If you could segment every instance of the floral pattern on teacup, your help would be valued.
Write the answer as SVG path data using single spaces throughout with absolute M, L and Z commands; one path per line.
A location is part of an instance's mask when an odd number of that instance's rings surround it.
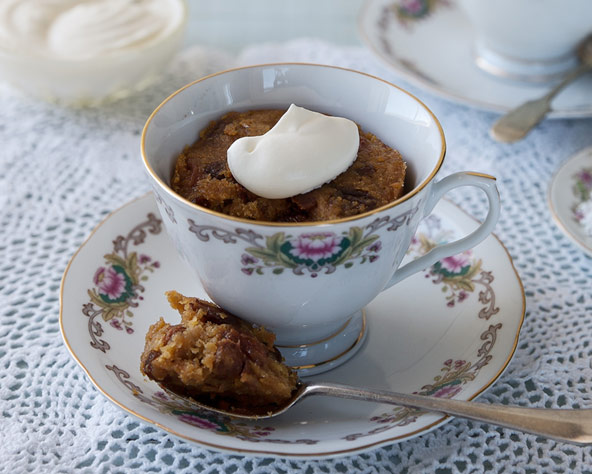
M 328 274 L 334 272 L 339 265 L 348 268 L 353 267 L 355 260 L 360 264 L 367 262 L 372 263 L 378 259 L 378 253 L 382 247 L 377 234 L 364 235 L 362 229 L 358 227 L 351 227 L 349 232 L 338 235 L 332 232 L 305 233 L 295 236 L 287 235 L 283 232 L 277 233 L 266 239 L 265 247 L 247 247 L 241 259 L 242 266 L 241 271 L 248 275 L 255 274 L 263 274 L 266 268 L 271 269 L 273 274 L 280 274 L 286 269 L 291 269 L 295 275 L 302 275 L 306 270 L 314 279 L 322 271 Z
M 155 198 L 156 201 L 162 206 L 165 211 L 165 213 L 171 222 L 171 223 L 176 224 L 177 222 L 174 211 L 170 205 L 162 198 L 158 192 L 154 191 L 153 191 Z
M 263 275 L 267 269 L 277 276 L 290 269 L 294 275 L 308 275 L 314 279 L 322 273 L 330 274 L 336 271 L 338 267 L 351 268 L 355 263 L 360 264 L 375 262 L 379 258 L 382 246 L 377 230 L 384 228 L 388 231 L 395 231 L 405 225 L 409 225 L 418 210 L 417 206 L 393 218 L 387 216 L 376 219 L 365 227 L 353 226 L 340 234 L 330 231 L 294 233 L 277 232 L 266 237 L 249 229 L 238 228 L 233 231 L 226 230 L 219 227 L 196 224 L 192 219 L 188 219 L 189 229 L 200 241 L 207 242 L 212 237 L 227 244 L 235 244 L 241 240 L 251 245 L 244 248 L 240 259 L 241 271 L 247 275 Z
M 145 254 L 139 254 L 134 251 L 129 251 L 129 244 L 137 246 L 143 243 L 147 236 L 147 231 L 151 234 L 160 234 L 163 222 L 150 212 L 145 221 L 137 225 L 125 236 L 117 236 L 113 241 L 113 251 L 104 256 L 105 265 L 98 268 L 95 272 L 92 280 L 95 286 L 87 291 L 90 301 L 82 306 L 82 313 L 89 318 L 88 328 L 91 339 L 90 345 L 94 348 L 104 352 L 110 349 L 109 343 L 101 338 L 104 331 L 100 322 L 95 319 L 99 317 L 117 330 L 124 330 L 128 335 L 133 333 L 133 324 L 130 320 L 133 316 L 132 308 L 137 307 L 143 298 L 141 294 L 144 290 L 142 283 L 148 279 L 148 274 L 154 271 L 160 267 L 160 262 Z

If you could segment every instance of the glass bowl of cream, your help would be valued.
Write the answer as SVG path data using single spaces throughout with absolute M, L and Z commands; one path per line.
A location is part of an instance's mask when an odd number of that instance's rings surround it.
M 31 95 L 64 105 L 79 106 L 95 105 L 127 96 L 147 86 L 163 69 L 179 48 L 183 38 L 187 15 L 187 0 L 0 0 L 0 78 Z

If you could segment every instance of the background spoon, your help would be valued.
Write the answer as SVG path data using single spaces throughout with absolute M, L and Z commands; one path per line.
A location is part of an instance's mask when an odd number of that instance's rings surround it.
M 551 108 L 551 102 L 558 92 L 574 80 L 592 69 L 592 35 L 590 35 L 578 46 L 578 54 L 581 64 L 577 68 L 572 71 L 548 93 L 539 99 L 529 101 L 510 111 L 499 119 L 493 126 L 491 130 L 491 136 L 498 141 L 506 143 L 511 143 L 521 139 L 533 128 L 540 122 Z
M 592 409 L 557 409 L 529 408 L 481 403 L 432 397 L 419 395 L 397 393 L 380 390 L 367 390 L 339 384 L 327 383 L 300 383 L 293 395 L 283 406 L 259 411 L 253 411 L 246 409 L 235 411 L 220 408 L 190 399 L 200 408 L 239 418 L 256 419 L 273 417 L 284 413 L 304 398 L 313 395 L 323 395 L 417 408 L 427 411 L 441 413 L 493 424 L 579 445 L 592 444 Z

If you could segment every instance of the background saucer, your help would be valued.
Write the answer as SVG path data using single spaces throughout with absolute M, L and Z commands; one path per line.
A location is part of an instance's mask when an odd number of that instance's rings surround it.
M 542 96 L 549 90 L 549 86 L 522 84 L 494 77 L 484 72 L 475 65 L 473 58 L 474 35 L 471 26 L 452 0 L 437 0 L 425 3 L 424 9 L 417 13 L 410 12 L 402 0 L 366 0 L 360 14 L 358 24 L 362 39 L 372 52 L 399 75 L 413 84 L 445 99 L 483 109 L 500 112 L 506 111 L 526 101 Z M 588 74 L 575 82 L 558 95 L 552 103 L 552 111 L 547 115 L 551 118 L 592 117 L 592 75 Z
M 180 318 L 167 304 L 163 291 L 175 289 L 188 295 L 207 297 L 198 280 L 180 259 L 164 230 L 153 196 L 149 194 L 114 212 L 96 229 L 73 257 L 62 279 L 60 323 L 64 340 L 71 353 L 97 388 L 114 403 L 130 413 L 177 436 L 213 449 L 264 456 L 316 458 L 351 454 L 407 439 L 428 431 L 449 420 L 441 415 L 385 405 L 319 397 L 308 398 L 281 417 L 249 422 L 198 411 L 185 401 L 163 393 L 156 384 L 144 378 L 139 371 L 139 359 L 148 327 L 161 316 L 171 323 Z M 459 399 L 472 399 L 492 384 L 507 366 L 515 350 L 524 316 L 525 302 L 522 284 L 504 247 L 495 236 L 490 236 L 473 250 L 445 260 L 383 292 L 367 307 L 368 337 L 358 354 L 342 366 L 311 379 Z M 440 201 L 433 215 L 423 221 L 406 259 L 422 254 L 436 242 L 449 241 L 474 229 L 478 224 L 450 202 Z M 103 284 L 105 275 L 136 281 L 140 286 L 123 285 L 119 294 L 107 294 Z
M 561 166 L 552 179 L 549 187 L 548 198 L 551 213 L 554 221 L 563 232 L 569 238 L 586 253 L 592 256 L 592 236 L 586 234 L 586 233 L 575 217 L 574 209 L 581 201 L 578 195 L 575 191 L 576 182 L 579 174 L 585 171 L 592 176 L 592 146 L 579 152 L 570 158 Z

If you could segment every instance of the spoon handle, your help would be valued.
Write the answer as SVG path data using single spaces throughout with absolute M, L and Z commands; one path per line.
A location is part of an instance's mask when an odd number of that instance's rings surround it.
M 324 384 L 310 384 L 307 388 L 305 395 L 324 395 L 398 405 L 412 408 L 416 408 L 430 412 L 436 412 L 493 424 L 579 445 L 592 444 L 592 409 L 561 409 L 527 408 L 513 406 L 497 405 L 409 394 L 402 394 L 378 390 L 366 390 L 344 385 L 323 383 Z
M 535 126 L 540 122 L 551 108 L 551 101 L 561 89 L 583 74 L 591 69 L 591 64 L 585 63 L 576 68 L 569 74 L 549 92 L 545 95 L 538 99 L 529 101 L 508 112 L 495 122 L 491 130 L 492 137 L 498 141 L 505 143 L 511 143 L 521 139 Z

